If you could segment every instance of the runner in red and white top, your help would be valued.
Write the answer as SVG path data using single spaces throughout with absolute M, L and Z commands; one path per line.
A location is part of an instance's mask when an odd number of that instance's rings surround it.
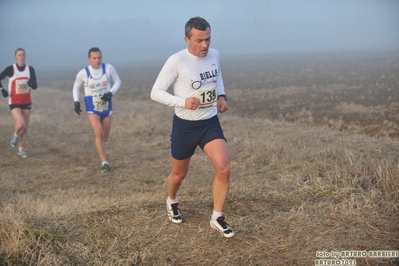
M 31 106 L 32 108 L 31 97 L 31 90 L 36 90 L 38 86 L 37 87 L 36 75 L 33 67 L 25 64 L 26 54 L 24 49 L 18 48 L 15 53 L 16 63 L 10 66 L 6 67 L 4 71 L 0 75 L 0 87 L 3 97 L 9 97 L 8 101 L 12 115 L 15 121 L 15 129 L 11 141 L 11 146 L 15 148 L 19 142 L 18 153 L 22 159 L 28 157 L 24 150 L 24 146 L 27 135 L 27 129 L 29 121 Z M 1 81 L 6 77 L 8 77 L 8 91 L 2 86 Z

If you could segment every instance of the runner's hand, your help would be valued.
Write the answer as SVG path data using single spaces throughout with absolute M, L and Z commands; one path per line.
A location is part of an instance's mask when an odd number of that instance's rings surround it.
M 7 89 L 6 91 L 3 87 L 1 87 L 1 91 L 4 98 L 6 98 L 8 95 Z
M 105 101 L 109 101 L 113 95 L 111 92 L 108 92 L 104 94 L 101 98 L 101 100 Z
M 218 112 L 222 113 L 228 110 L 228 106 L 226 101 L 224 97 L 219 97 L 217 102 L 217 106 Z
M 80 102 L 75 102 L 74 105 L 75 106 L 74 109 L 77 114 L 78 114 L 79 116 L 82 111 L 80 106 Z
M 200 103 L 200 100 L 198 98 L 194 97 L 189 97 L 191 98 L 186 98 L 185 101 L 185 108 L 193 110 L 195 110 L 199 107 Z
M 29 79 L 27 83 L 29 87 L 33 89 L 32 86 L 33 88 L 33 82 L 30 80 Z

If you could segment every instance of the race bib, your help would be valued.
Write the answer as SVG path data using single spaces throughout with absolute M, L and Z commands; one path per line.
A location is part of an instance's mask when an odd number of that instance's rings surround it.
M 91 98 L 93 99 L 94 110 L 96 111 L 100 111 L 100 112 L 108 110 L 108 101 L 104 101 L 99 97 L 95 97 Z
M 196 96 L 200 101 L 200 105 L 198 108 L 198 110 L 210 109 L 218 107 L 217 106 L 217 100 L 216 87 L 214 87 L 212 88 L 204 89 L 200 89 L 196 91 Z
M 30 92 L 30 88 L 28 84 L 27 85 L 27 80 L 16 80 L 15 83 L 16 87 L 16 91 L 15 89 L 16 94 L 26 94 Z

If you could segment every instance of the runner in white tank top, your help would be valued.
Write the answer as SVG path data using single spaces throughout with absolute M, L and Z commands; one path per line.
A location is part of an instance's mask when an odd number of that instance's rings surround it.
M 95 145 L 100 158 L 102 162 L 101 169 L 102 172 L 110 172 L 110 167 L 105 154 L 104 144 L 108 139 L 111 126 L 112 102 L 112 97 L 119 89 L 121 85 L 121 81 L 115 68 L 111 64 L 102 64 L 102 52 L 96 47 L 94 47 L 89 50 L 88 56 L 89 66 L 83 69 L 77 74 L 73 89 L 73 96 L 75 108 L 75 111 L 79 116 L 82 111 L 80 105 L 80 91 L 81 87 L 84 87 L 85 95 L 84 102 L 85 100 L 86 111 L 89 121 L 95 133 Z

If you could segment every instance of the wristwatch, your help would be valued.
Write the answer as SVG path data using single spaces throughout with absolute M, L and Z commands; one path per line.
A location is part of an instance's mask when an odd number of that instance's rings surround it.
M 220 96 L 219 94 L 218 99 L 221 97 L 222 97 L 226 100 L 224 101 L 227 101 L 227 96 L 223 94 L 221 95 Z

